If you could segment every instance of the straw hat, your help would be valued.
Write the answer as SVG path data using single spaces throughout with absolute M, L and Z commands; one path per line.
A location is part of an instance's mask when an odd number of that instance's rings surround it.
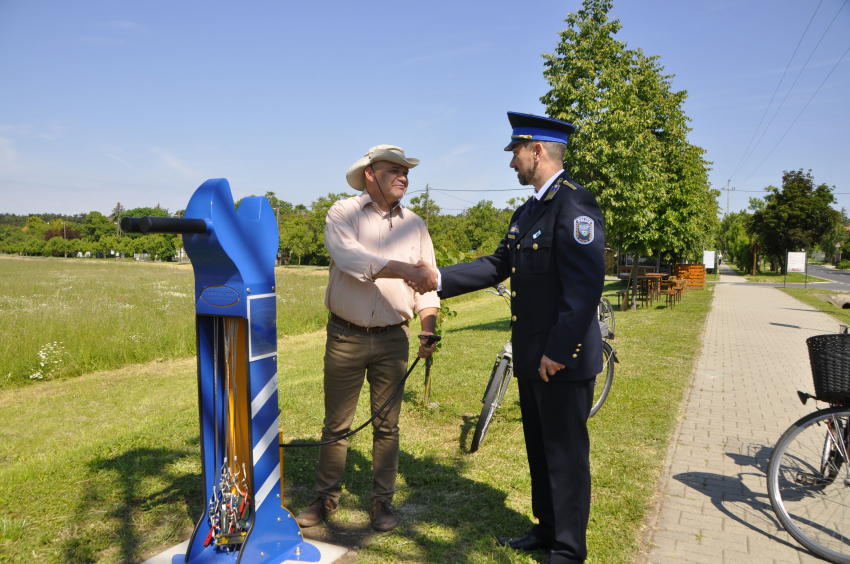
M 420 163 L 419 159 L 413 158 L 406 158 L 403 149 L 399 147 L 391 145 L 378 145 L 370 149 L 366 154 L 350 167 L 346 174 L 346 179 L 350 186 L 358 190 L 365 190 L 366 186 L 364 170 L 373 163 L 380 161 L 389 161 L 406 167 L 410 170 Z

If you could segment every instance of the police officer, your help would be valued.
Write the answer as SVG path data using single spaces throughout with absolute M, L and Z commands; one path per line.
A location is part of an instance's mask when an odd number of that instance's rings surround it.
M 514 132 L 505 150 L 514 153 L 510 165 L 517 173 L 520 184 L 533 186 L 536 194 L 514 212 L 508 231 L 494 253 L 471 262 L 439 269 L 442 299 L 492 286 L 510 277 L 514 360 L 532 488 L 532 511 L 538 522 L 523 537 L 498 539 L 500 544 L 519 550 L 549 550 L 549 564 L 584 562 L 587 555 L 586 538 L 590 501 L 589 441 L 586 421 L 592 404 L 594 380 L 602 368 L 602 339 L 595 315 L 604 283 L 604 229 L 602 215 L 594 196 L 569 177 L 562 167 L 568 136 L 576 131 L 574 125 L 554 119 L 511 112 L 507 113 Z

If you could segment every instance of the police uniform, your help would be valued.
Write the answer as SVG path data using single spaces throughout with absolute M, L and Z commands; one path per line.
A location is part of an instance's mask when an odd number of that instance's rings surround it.
M 510 278 L 514 372 L 518 382 L 523 425 L 532 484 L 532 511 L 538 522 L 526 537 L 538 540 L 540 548 L 551 548 L 549 563 L 582 562 L 586 559 L 586 534 L 590 501 L 589 442 L 586 421 L 592 402 L 594 379 L 602 368 L 602 338 L 595 316 L 604 281 L 604 229 L 601 211 L 593 196 L 562 171 L 537 202 L 531 198 L 513 213 L 508 231 L 492 255 L 441 269 L 441 297 L 445 298 L 489 287 Z M 513 128 L 512 145 L 525 139 L 565 142 L 575 129 L 571 124 L 527 114 L 508 113 Z M 544 383 L 538 372 L 543 354 L 564 366 Z

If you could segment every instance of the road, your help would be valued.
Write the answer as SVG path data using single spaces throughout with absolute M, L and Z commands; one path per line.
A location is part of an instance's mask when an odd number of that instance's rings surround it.
M 833 268 L 829 268 L 819 265 L 808 263 L 807 267 L 809 275 L 828 280 L 848 286 L 847 291 L 850 291 L 850 271 L 846 270 L 837 270 Z

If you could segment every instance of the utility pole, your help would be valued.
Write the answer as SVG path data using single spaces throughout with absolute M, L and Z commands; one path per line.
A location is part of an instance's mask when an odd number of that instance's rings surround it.
M 725 213 L 724 218 L 727 214 L 728 216 L 730 204 L 730 192 L 733 188 L 730 187 L 730 183 L 731 179 L 727 180 L 727 190 L 726 188 L 727 194 L 727 199 L 726 214 Z
M 425 195 L 426 199 L 426 229 L 428 229 L 429 225 L 430 205 L 429 186 L 430 185 L 426 183 Z

